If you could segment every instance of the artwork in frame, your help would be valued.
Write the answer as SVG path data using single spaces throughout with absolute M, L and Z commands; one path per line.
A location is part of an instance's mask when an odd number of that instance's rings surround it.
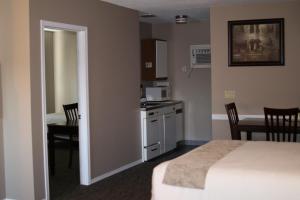
M 276 19 L 245 20 L 239 21 L 229 21 L 228 24 L 229 60 L 229 66 L 280 66 L 284 65 L 285 60 L 284 55 L 284 18 L 278 18 Z

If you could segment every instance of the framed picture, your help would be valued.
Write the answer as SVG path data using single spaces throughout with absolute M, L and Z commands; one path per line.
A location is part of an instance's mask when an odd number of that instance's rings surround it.
M 284 65 L 284 20 L 282 17 L 277 19 L 267 19 L 253 20 L 231 21 L 228 22 L 228 34 L 229 50 L 228 48 L 229 56 L 229 66 L 277 66 Z

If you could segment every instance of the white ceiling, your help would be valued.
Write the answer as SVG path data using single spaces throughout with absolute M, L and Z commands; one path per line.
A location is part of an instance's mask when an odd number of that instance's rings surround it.
M 146 19 L 144 18 L 140 20 L 142 21 L 154 23 L 169 22 L 174 22 L 174 17 L 180 14 L 184 14 L 189 16 L 190 20 L 194 21 L 205 20 L 209 19 L 209 8 L 214 5 L 237 4 L 245 4 L 259 2 L 263 3 L 269 2 L 292 1 L 290 0 L 101 0 L 103 1 L 118 5 L 140 11 L 140 12 L 149 13 L 153 14 L 157 16 L 156 18 Z

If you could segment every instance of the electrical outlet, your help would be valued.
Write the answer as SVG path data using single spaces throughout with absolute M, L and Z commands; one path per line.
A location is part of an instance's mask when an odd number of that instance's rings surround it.
M 146 62 L 145 64 L 145 68 L 152 68 L 152 62 Z
M 235 91 L 233 90 L 225 90 L 224 93 L 224 98 L 227 99 L 235 99 L 236 95 Z

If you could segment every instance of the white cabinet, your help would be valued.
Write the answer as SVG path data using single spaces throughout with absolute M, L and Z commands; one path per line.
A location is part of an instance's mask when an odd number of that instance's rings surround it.
M 176 104 L 176 142 L 183 141 L 184 139 L 184 124 L 183 107 L 183 103 L 178 103 L 180 104 Z
M 176 116 L 175 112 L 170 112 L 172 113 L 168 113 L 164 114 L 164 148 L 164 152 L 167 152 L 175 148 L 176 148 Z
M 160 144 L 158 144 L 160 143 L 156 144 L 146 148 L 144 148 L 143 153 L 143 161 L 149 160 L 158 156 L 161 154 L 160 148 Z
M 141 119 L 142 141 L 142 149 L 143 161 L 146 161 L 157 156 L 161 154 L 169 151 L 176 148 L 176 118 L 175 105 L 169 105 L 164 107 L 148 111 L 141 111 Z
M 162 124 L 161 116 L 156 116 L 154 117 L 146 118 L 145 121 L 145 127 L 146 137 L 144 137 L 144 147 L 146 147 L 159 143 L 160 139 L 160 135 Z
M 154 109 L 156 110 L 146 111 L 141 111 L 141 120 L 142 140 L 142 157 L 143 161 L 146 161 L 155 157 L 159 156 L 161 153 L 161 137 L 163 130 L 163 117 L 162 113 L 160 109 Z
M 165 41 L 161 41 L 157 40 L 156 43 L 156 78 L 163 78 L 168 77 L 167 62 L 167 42 Z

